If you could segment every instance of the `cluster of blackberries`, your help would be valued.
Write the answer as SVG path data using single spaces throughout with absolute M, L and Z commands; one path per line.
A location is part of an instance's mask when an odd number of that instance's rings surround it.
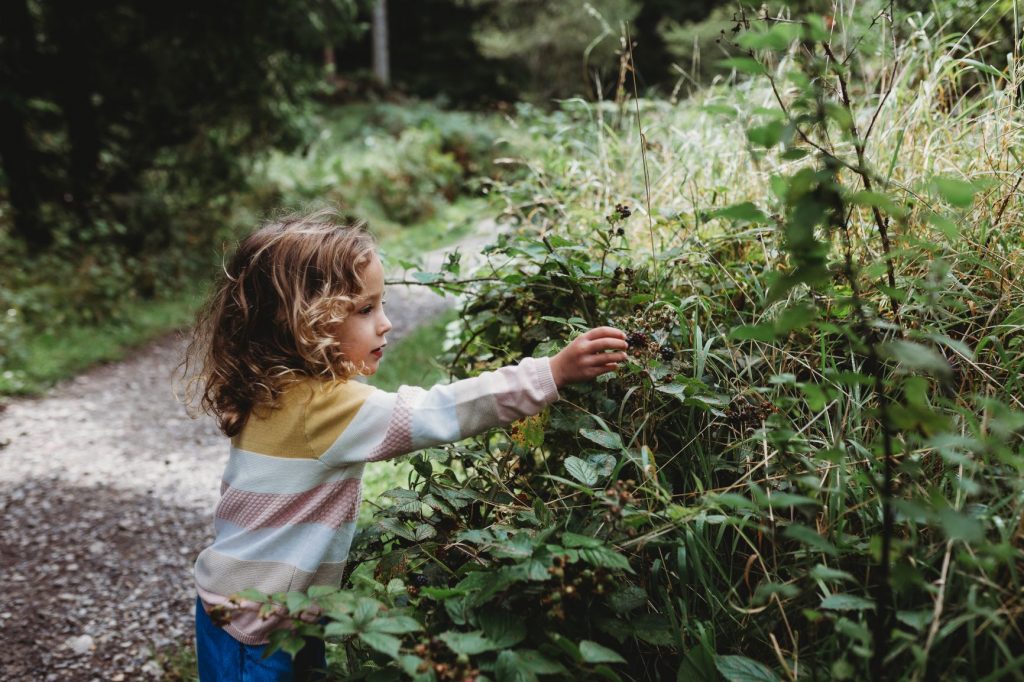
M 614 227 L 618 223 L 630 217 L 631 213 L 631 209 L 625 205 L 620 203 L 615 205 L 614 212 L 606 216 L 606 221 Z M 621 236 L 625 233 L 621 227 L 616 230 L 612 230 L 612 233 Z
M 647 347 L 649 343 L 649 337 L 644 332 L 634 331 L 627 336 L 627 343 L 630 349 L 634 349 L 641 350 Z
M 472 667 L 469 656 L 462 654 L 455 656 L 443 641 L 437 637 L 423 638 L 413 649 L 413 652 L 423 660 L 417 667 L 417 672 L 424 673 L 432 671 L 436 674 L 436 679 L 463 682 L 475 682 L 479 675 L 479 669 Z
M 551 619 L 564 620 L 566 616 L 565 605 L 590 596 L 602 596 L 611 590 L 614 584 L 613 577 L 603 568 L 591 569 L 582 567 L 578 564 L 569 564 L 566 557 L 557 555 L 552 558 L 552 563 L 547 572 L 559 582 L 541 598 L 542 604 L 549 607 L 547 614 Z
M 616 480 L 605 492 L 605 496 L 602 501 L 609 507 L 603 516 L 604 521 L 610 524 L 618 524 L 624 517 L 628 506 L 633 505 L 636 482 L 631 480 Z M 635 529 L 629 528 L 630 535 L 635 534 Z
M 769 401 L 763 399 L 751 400 L 746 398 L 736 397 L 725 410 L 725 418 L 734 426 L 738 428 L 757 427 L 772 414 L 778 411 L 777 407 Z
M 407 593 L 412 597 L 418 596 L 421 588 L 429 585 L 429 579 L 425 574 L 419 573 L 415 573 L 410 576 L 409 584 L 406 588 Z
M 646 333 L 638 331 L 634 331 L 627 336 L 627 342 L 629 349 L 641 354 L 646 353 L 652 354 L 656 352 L 663 362 L 672 362 L 676 356 L 676 350 L 667 344 L 657 345 Z

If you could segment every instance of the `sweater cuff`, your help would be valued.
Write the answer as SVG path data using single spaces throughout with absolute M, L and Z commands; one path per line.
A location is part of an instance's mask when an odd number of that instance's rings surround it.
M 538 386 L 542 391 L 546 402 L 551 403 L 557 401 L 560 397 L 553 375 L 550 365 L 551 357 L 544 357 L 542 358 L 531 358 L 534 371 L 534 375 Z

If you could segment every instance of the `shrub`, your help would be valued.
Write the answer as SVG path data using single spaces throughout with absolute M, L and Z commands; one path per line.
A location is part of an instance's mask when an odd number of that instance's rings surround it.
M 711 92 L 681 111 L 653 102 L 639 107 L 643 134 L 614 108 L 570 102 L 550 117 L 527 116 L 519 125 L 539 140 L 523 177 L 493 184 L 517 229 L 489 249 L 489 264 L 466 283 L 445 272 L 434 285 L 461 291 L 471 285 L 449 359 L 460 376 L 554 350 L 582 328 L 610 322 L 630 332 L 632 360 L 616 376 L 573 390 L 543 414 L 502 431 L 415 457 L 411 485 L 384 493 L 374 525 L 360 536 L 353 556 L 361 565 L 324 632 L 346 642 L 349 675 L 378 678 L 529 680 L 545 674 L 570 679 L 982 678 L 1020 673 L 1022 442 L 1020 292 L 1010 278 L 1019 267 L 1020 211 L 1012 153 L 994 132 L 1019 125 L 1012 81 L 911 37 L 880 93 L 850 76 L 883 71 L 856 51 L 834 54 L 840 44 L 854 46 L 813 17 L 802 23 L 755 22 L 737 43 L 747 54 L 731 64 L 769 80 Z M 944 91 L 963 69 L 980 69 L 992 77 L 988 87 L 957 103 L 922 98 L 919 91 Z

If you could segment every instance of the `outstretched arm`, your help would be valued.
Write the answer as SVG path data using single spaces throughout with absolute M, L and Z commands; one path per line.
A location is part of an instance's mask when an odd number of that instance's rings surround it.
M 520 363 L 449 384 L 437 385 L 429 389 L 402 386 L 396 394 L 377 390 L 370 394 L 347 427 L 322 458 L 325 463 L 336 464 L 386 459 L 437 444 L 456 441 L 523 417 L 539 413 L 545 406 L 558 398 L 558 388 L 567 384 L 586 381 L 613 370 L 625 359 L 626 339 L 622 332 L 609 326 L 588 330 L 552 358 L 525 358 Z

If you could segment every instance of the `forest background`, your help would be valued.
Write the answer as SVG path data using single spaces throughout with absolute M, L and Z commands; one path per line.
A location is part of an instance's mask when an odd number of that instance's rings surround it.
M 331 203 L 371 222 L 389 259 L 418 283 L 463 296 L 456 318 L 434 328 L 447 376 L 462 376 L 552 349 L 586 326 L 610 322 L 630 330 L 634 359 L 618 378 L 575 393 L 536 420 L 413 459 L 404 485 L 381 491 L 356 549 L 360 567 L 343 592 L 249 597 L 296 614 L 318 601 L 330 623 L 299 630 L 331 640 L 331 664 L 339 677 L 697 679 L 1024 678 L 1022 461 L 1020 232 L 1021 220 L 1020 14 L 1016 1 L 726 4 L 628 0 L 577 2 L 462 0 L 387 1 L 387 49 L 380 39 L 382 2 L 147 3 L 16 0 L 0 8 L 0 393 L 37 393 L 56 380 L 188 321 L 226 245 L 275 210 Z M 440 272 L 419 272 L 417 253 L 452 239 L 490 216 L 511 229 L 488 250 L 488 267 L 468 274 L 453 257 Z M 293 650 L 299 642 L 283 634 L 275 644 Z

